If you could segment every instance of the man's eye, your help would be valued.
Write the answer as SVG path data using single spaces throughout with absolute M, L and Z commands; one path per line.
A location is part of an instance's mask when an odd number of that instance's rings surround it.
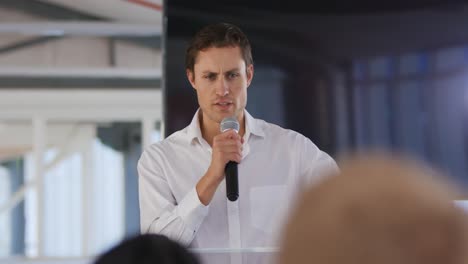
M 239 76 L 239 73 L 232 73 L 227 76 L 232 79 L 233 78 L 235 78 Z
M 216 78 L 216 76 L 214 75 L 207 75 L 203 77 L 206 79 L 211 80 L 215 80 Z

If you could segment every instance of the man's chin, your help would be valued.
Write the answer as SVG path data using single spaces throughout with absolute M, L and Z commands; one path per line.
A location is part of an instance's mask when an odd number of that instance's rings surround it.
M 224 112 L 215 111 L 211 112 L 208 116 L 209 119 L 217 123 L 221 123 L 224 118 L 231 117 L 235 116 L 237 118 L 240 112 L 232 111 L 233 110 Z M 243 111 L 242 109 L 241 111 Z
M 213 122 L 220 124 L 224 118 L 232 116 L 234 114 L 224 113 L 223 114 L 217 113 L 212 113 L 209 115 L 205 115 L 205 117 L 212 121 Z
M 213 114 L 217 117 L 215 118 L 220 120 L 220 121 L 227 117 L 231 117 L 237 115 L 233 112 L 235 111 L 224 111 L 220 112 L 218 111 Z

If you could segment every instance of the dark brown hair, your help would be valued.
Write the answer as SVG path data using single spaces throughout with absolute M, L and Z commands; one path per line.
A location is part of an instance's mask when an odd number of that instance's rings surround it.
M 232 24 L 226 23 L 219 23 L 213 24 L 204 27 L 196 33 L 190 42 L 186 50 L 185 65 L 186 70 L 194 71 L 195 62 L 199 52 L 200 51 L 213 47 L 221 48 L 222 47 L 239 47 L 241 50 L 243 58 L 247 66 L 254 63 L 253 62 L 250 43 L 247 37 L 240 28 Z
M 161 264 L 171 264 L 175 263 L 182 264 L 200 264 L 198 257 L 187 248 L 181 244 L 162 235 L 156 234 L 141 234 L 127 238 L 118 244 L 104 252 L 95 259 L 94 264 L 152 264 L 156 263 Z

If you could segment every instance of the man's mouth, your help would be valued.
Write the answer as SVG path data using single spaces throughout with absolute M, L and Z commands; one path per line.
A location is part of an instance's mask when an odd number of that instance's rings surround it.
M 234 104 L 231 102 L 218 102 L 214 104 L 216 105 L 214 106 L 216 106 L 221 109 L 223 110 L 227 110 L 231 108 L 230 107 Z

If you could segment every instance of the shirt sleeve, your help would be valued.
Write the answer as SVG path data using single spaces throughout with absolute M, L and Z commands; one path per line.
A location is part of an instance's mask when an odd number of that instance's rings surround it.
M 307 186 L 316 183 L 325 177 L 339 173 L 339 169 L 334 159 L 327 153 L 321 150 L 309 139 L 304 137 L 301 145 L 300 168 L 302 176 L 301 181 L 306 183 L 302 186 Z
M 173 195 L 170 187 L 166 179 L 167 175 L 163 175 L 157 155 L 153 154 L 148 150 L 145 150 L 139 160 L 137 166 L 139 178 L 138 182 L 139 188 L 140 220 L 142 233 L 156 233 L 165 235 L 174 240 L 188 246 L 194 238 L 197 231 L 208 212 L 208 206 L 203 205 L 199 199 L 195 186 L 190 190 L 182 200 L 177 203 Z

